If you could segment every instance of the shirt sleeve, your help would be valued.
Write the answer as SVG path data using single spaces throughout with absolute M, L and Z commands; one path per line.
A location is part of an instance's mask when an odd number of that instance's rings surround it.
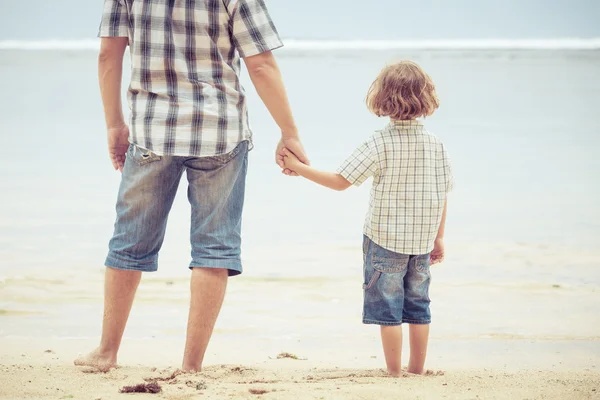
M 98 34 L 98 37 L 129 37 L 129 20 L 126 6 L 122 0 L 105 0 L 102 17 Z
M 255 55 L 282 47 L 283 44 L 273 23 L 263 0 L 235 0 L 230 2 L 227 6 L 231 19 L 230 24 L 231 38 L 234 45 L 242 57 L 247 57 Z
M 377 173 L 378 169 L 378 164 L 375 156 L 367 141 L 356 149 L 350 157 L 346 159 L 342 165 L 336 171 L 352 184 L 356 186 L 359 186 L 366 180 Z
M 441 179 L 444 185 L 444 191 L 447 193 L 452 191 L 454 187 L 454 178 L 451 165 L 450 159 L 447 151 L 444 145 L 442 143 L 441 149 L 442 159 L 439 167 L 438 168 L 438 173 L 442 175 L 443 179 Z

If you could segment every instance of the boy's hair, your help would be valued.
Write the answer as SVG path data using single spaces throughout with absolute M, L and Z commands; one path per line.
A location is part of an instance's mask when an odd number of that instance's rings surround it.
M 374 81 L 369 89 L 366 99 L 368 109 L 378 116 L 388 116 L 396 120 L 407 120 L 430 116 L 439 106 L 439 102 L 432 79 L 420 66 L 411 61 L 402 61 L 385 67 Z

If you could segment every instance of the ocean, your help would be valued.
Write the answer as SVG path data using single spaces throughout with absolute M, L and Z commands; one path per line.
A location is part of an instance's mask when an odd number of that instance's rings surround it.
M 453 348 L 480 349 L 490 343 L 502 343 L 497 354 L 526 346 L 566 346 L 571 364 L 584 365 L 600 360 L 600 247 L 600 117 L 600 46 L 597 40 L 580 41 L 358 42 L 294 42 L 276 53 L 303 141 L 313 166 L 332 171 L 369 135 L 387 122 L 368 113 L 363 101 L 369 85 L 386 63 L 409 58 L 422 65 L 435 81 L 442 106 L 424 125 L 446 143 L 452 162 L 457 186 L 450 196 L 446 234 L 446 262 L 432 269 L 432 342 L 450 360 Z M 0 131 L 3 147 L 0 168 L 3 206 L 0 210 L 0 337 L 96 338 L 100 335 L 103 263 L 114 220 L 114 207 L 120 176 L 111 168 L 106 152 L 104 125 L 96 72 L 97 42 L 0 42 Z M 378 352 L 377 334 L 361 325 L 362 225 L 368 202 L 370 181 L 339 194 L 301 179 L 282 176 L 273 159 L 279 132 L 244 74 L 255 145 L 250 157 L 243 231 L 244 275 L 230 280 L 229 291 L 215 336 L 270 347 L 330 348 L 360 343 Z M 157 273 L 143 278 L 125 338 L 182 338 L 188 311 L 189 213 L 184 178 L 171 213 Z

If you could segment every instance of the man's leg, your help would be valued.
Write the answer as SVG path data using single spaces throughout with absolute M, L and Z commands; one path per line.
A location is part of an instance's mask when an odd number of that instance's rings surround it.
M 75 360 L 75 365 L 94 367 L 101 371 L 105 372 L 116 366 L 117 359 L 117 355 L 136 291 L 141 278 L 141 271 L 133 271 L 119 270 L 107 267 L 105 275 L 104 304 L 104 310 L 102 331 L 102 335 L 99 347 L 87 355 Z
M 141 272 L 156 271 L 158 253 L 162 245 L 165 233 L 168 215 L 172 205 L 183 169 L 182 164 L 176 157 L 162 157 L 131 145 L 127 154 L 116 206 L 117 216 L 114 233 L 109 245 L 109 252 L 105 262 L 107 268 L 105 278 L 105 298 L 102 334 L 100 346 L 88 355 L 76 360 L 74 364 L 92 366 L 105 371 L 116 365 L 117 354 L 135 294 L 141 278 Z
M 192 249 L 192 261 L 191 300 L 186 344 L 182 366 L 184 370 L 200 371 L 206 350 L 225 295 L 228 276 L 240 274 L 242 270 L 240 258 L 241 236 L 241 226 L 247 166 L 248 142 L 241 142 L 233 152 L 219 156 L 191 159 L 185 163 L 189 185 L 188 190 L 188 197 L 192 208 L 190 237 Z
M 191 297 L 189 317 L 188 322 L 186 343 L 182 368 L 186 371 L 200 371 L 208 344 L 225 295 L 228 277 L 228 269 L 201 268 L 195 268 L 192 270 L 191 289 Z

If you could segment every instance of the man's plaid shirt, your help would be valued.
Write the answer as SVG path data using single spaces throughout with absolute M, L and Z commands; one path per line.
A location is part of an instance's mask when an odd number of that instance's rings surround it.
M 105 0 L 99 37 L 129 37 L 132 71 L 128 95 L 130 110 L 130 142 L 161 155 L 192 156 L 212 156 L 230 152 L 242 141 L 252 139 L 249 127 L 245 93 L 240 83 L 240 57 L 247 57 L 281 47 L 282 43 L 268 13 L 263 0 Z
M 349 157 L 337 171 L 351 183 L 358 186 L 371 176 L 374 176 L 369 208 L 364 227 L 364 234 L 380 246 L 398 253 L 414 255 L 427 254 L 432 250 L 440 223 L 447 194 L 453 188 L 453 177 L 450 163 L 445 147 L 437 137 L 427 132 L 420 121 L 396 121 L 390 123 L 385 129 L 374 134 Z

